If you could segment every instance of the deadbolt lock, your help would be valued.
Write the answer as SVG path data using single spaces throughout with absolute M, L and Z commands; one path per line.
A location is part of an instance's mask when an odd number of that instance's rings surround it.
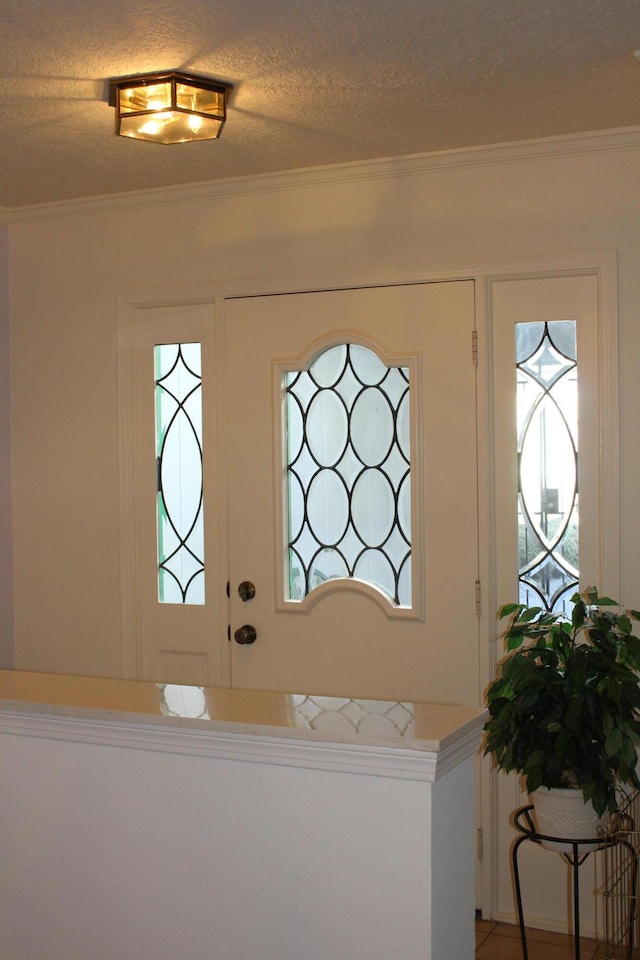
M 255 595 L 255 587 L 253 583 L 249 581 L 244 581 L 239 584 L 238 589 L 238 593 L 241 599 L 245 602 L 252 599 Z

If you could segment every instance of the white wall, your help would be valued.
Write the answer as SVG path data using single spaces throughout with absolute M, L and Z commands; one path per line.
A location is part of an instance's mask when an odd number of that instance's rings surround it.
M 637 477 L 640 466 L 640 380 L 638 376 L 640 288 L 640 130 L 631 132 L 352 166 L 107 200 L 17 211 L 11 222 L 12 409 L 14 490 L 16 664 L 21 669 L 120 675 L 118 532 L 117 333 L 118 296 L 127 290 L 206 287 L 227 290 L 287 288 L 336 282 L 451 274 L 508 259 L 617 250 L 620 275 L 622 547 L 622 601 L 640 607 L 640 515 Z
M 473 955 L 472 806 L 472 752 L 478 740 L 471 733 L 449 735 L 449 754 L 384 746 L 297 740 L 212 727 L 136 722 L 66 713 L 54 717 L 5 706 L 0 713 L 0 743 L 4 773 L 0 795 L 0 900 L 0 939 L 3 960 L 204 960 L 209 957 L 246 960 L 388 960 L 471 960 Z

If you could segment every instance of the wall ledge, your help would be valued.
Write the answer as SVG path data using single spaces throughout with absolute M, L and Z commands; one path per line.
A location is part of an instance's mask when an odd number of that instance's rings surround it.
M 483 712 L 439 743 L 431 744 L 425 741 L 405 741 L 402 746 L 384 743 L 383 737 L 376 743 L 328 742 L 326 735 L 305 730 L 303 738 L 294 731 L 266 727 L 246 733 L 246 725 L 175 718 L 146 718 L 141 722 L 139 717 L 116 714 L 108 718 L 96 719 L 78 712 L 69 716 L 50 707 L 35 712 L 24 705 L 11 706 L 5 703 L 0 710 L 0 734 L 49 739 L 173 754 L 179 754 L 283 766 L 290 766 L 433 783 L 477 751 L 484 719 Z

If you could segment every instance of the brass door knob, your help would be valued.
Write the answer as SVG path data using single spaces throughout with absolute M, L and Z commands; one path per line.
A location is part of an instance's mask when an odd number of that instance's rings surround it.
M 256 641 L 257 635 L 256 629 L 252 625 L 246 624 L 239 628 L 234 633 L 234 638 L 237 643 L 241 645 L 248 645 L 252 644 Z

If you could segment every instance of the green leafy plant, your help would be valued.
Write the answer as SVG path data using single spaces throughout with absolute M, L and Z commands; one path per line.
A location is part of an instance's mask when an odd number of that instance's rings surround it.
M 485 725 L 485 754 L 492 754 L 500 770 L 523 774 L 529 794 L 541 786 L 550 788 L 571 786 L 581 788 L 585 801 L 591 801 L 598 814 L 617 811 L 622 787 L 640 788 L 637 751 L 640 744 L 640 639 L 632 634 L 632 620 L 640 621 L 640 611 L 615 612 L 608 608 L 621 606 L 609 598 L 598 596 L 597 588 L 593 587 L 572 596 L 573 608 L 570 621 L 536 607 L 510 603 L 499 609 L 499 619 L 510 618 L 503 634 L 508 652 L 498 666 L 497 676 L 488 687 L 486 701 L 490 716 Z

